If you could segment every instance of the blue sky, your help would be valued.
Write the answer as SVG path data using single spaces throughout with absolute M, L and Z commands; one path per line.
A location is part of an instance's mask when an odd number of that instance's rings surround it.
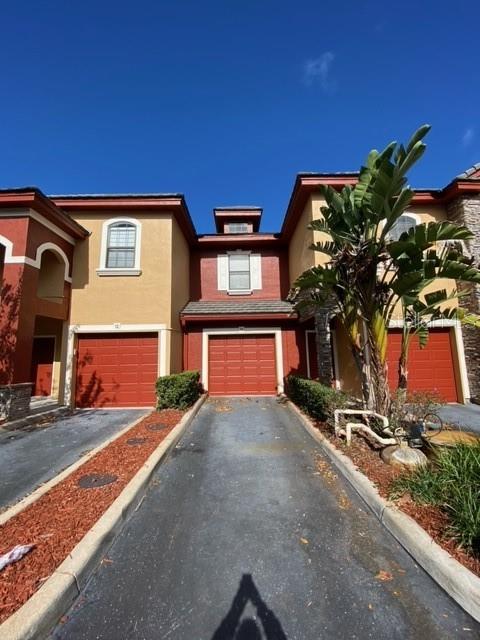
M 404 140 L 420 123 L 432 123 L 428 152 L 410 178 L 416 187 L 441 186 L 480 158 L 480 69 L 478 61 L 480 6 L 474 2 L 350 2 L 338 3 L 247 0 L 237 1 L 85 0 L 81 2 L 19 1 L 2 4 L 2 35 L 0 39 L 0 186 L 38 185 L 45 193 L 116 192 L 183 192 L 199 232 L 211 232 L 213 206 L 246 204 L 264 206 L 263 230 L 278 231 L 297 172 L 356 170 L 370 148 L 382 146 L 392 139 Z

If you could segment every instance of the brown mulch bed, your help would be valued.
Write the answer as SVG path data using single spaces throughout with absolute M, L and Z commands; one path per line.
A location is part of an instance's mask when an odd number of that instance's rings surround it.
M 17 544 L 35 544 L 35 548 L 20 560 L 4 569 L 0 574 L 0 623 L 23 605 L 61 563 L 106 510 L 152 453 L 178 423 L 185 412 L 174 410 L 164 410 L 152 413 L 80 467 L 66 479 L 55 486 L 31 505 L 0 527 L 0 554 L 4 554 Z M 119 477 L 114 483 L 101 487 L 82 489 L 76 483 L 82 476 L 92 473 L 113 474 Z M 165 425 L 163 429 L 156 431 L 148 429 L 148 425 L 156 423 Z M 131 445 L 126 443 L 133 438 L 145 438 L 144 442 Z
M 328 424 L 312 420 L 314 424 L 329 441 L 340 451 L 350 457 L 359 470 L 367 476 L 377 488 L 383 498 L 388 500 L 391 484 L 403 472 L 383 462 L 380 457 L 381 448 L 366 441 L 363 437 L 352 434 L 351 446 L 347 447 L 344 441 L 336 437 Z M 480 559 L 471 556 L 458 546 L 454 539 L 448 536 L 449 517 L 439 507 L 416 503 L 408 494 L 392 501 L 396 506 L 416 521 L 440 546 L 465 567 L 480 577 Z

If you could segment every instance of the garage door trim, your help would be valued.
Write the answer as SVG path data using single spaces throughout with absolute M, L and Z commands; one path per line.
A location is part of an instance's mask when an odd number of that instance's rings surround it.
M 464 349 L 464 344 L 461 324 L 459 320 L 451 319 L 440 319 L 429 323 L 429 328 L 453 328 L 453 339 L 456 353 L 452 351 L 452 356 L 458 367 L 460 377 L 459 402 L 470 402 L 470 393 Z M 389 324 L 389 328 L 396 329 L 401 329 L 403 326 L 403 320 L 392 320 Z
M 233 329 L 229 328 L 221 329 L 212 329 L 214 328 L 203 329 L 202 336 L 202 383 L 206 391 L 208 391 L 209 367 L 209 335 L 247 335 L 251 334 L 274 335 L 275 343 L 275 360 L 277 380 L 277 393 L 284 393 L 283 377 L 284 378 L 282 336 L 281 327 L 263 327 L 259 328 L 249 327 L 247 328 L 241 328 Z
M 115 324 L 89 325 L 70 325 L 68 335 L 68 341 L 66 365 L 66 381 L 64 397 L 64 404 L 71 405 L 74 400 L 73 393 L 75 388 L 74 371 L 75 340 L 78 334 L 95 334 L 148 333 L 158 333 L 158 376 L 167 375 L 168 371 L 167 366 L 167 324 L 133 324 L 113 323 Z

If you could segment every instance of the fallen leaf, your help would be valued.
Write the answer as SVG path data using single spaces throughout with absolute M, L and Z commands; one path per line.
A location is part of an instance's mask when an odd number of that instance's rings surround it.
M 377 579 L 381 581 L 388 581 L 393 580 L 393 576 L 391 573 L 381 570 L 380 570 L 375 577 L 375 579 Z

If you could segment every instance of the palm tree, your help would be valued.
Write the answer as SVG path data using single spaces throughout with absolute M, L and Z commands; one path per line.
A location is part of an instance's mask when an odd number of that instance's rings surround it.
M 455 257 L 449 243 L 469 239 L 473 235 L 467 229 L 448 222 L 419 225 L 396 240 L 391 240 L 390 233 L 396 222 L 409 206 L 414 193 L 407 184 L 406 173 L 422 156 L 426 148 L 423 139 L 431 127 L 425 125 L 416 131 L 406 147 L 393 141 L 381 152 L 371 151 L 354 187 L 346 186 L 339 192 L 328 186 L 321 188 L 326 205 L 321 208 L 323 217 L 312 222 L 309 228 L 324 234 L 324 238 L 311 247 L 325 256 L 326 262 L 313 267 L 302 274 L 294 285 L 294 295 L 300 312 L 304 307 L 321 306 L 333 298 L 336 304 L 338 316 L 349 337 L 352 353 L 360 373 L 364 405 L 388 416 L 390 405 L 390 394 L 387 381 L 386 354 L 389 324 L 398 305 L 408 310 L 419 309 L 422 290 L 438 277 L 446 277 L 480 282 L 480 275 L 458 251 Z M 424 299 L 426 307 L 435 306 L 432 298 Z M 438 254 L 436 248 L 438 242 L 443 242 L 444 249 Z M 405 333 L 405 340 L 411 338 L 410 333 Z

